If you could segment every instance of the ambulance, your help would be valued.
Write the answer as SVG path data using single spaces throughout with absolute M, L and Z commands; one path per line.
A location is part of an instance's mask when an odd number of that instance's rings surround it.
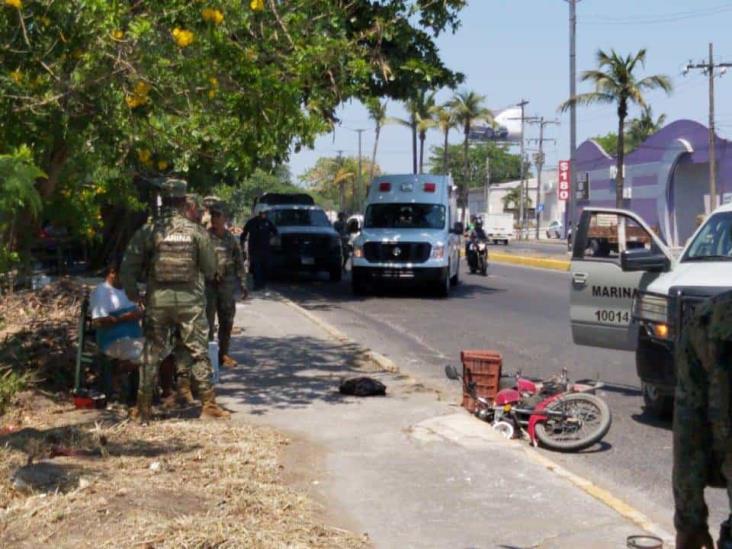
M 410 175 L 385 175 L 375 178 L 369 187 L 361 230 L 353 240 L 352 273 L 352 288 L 355 294 L 362 294 L 372 285 L 383 282 L 394 282 L 409 286 L 428 286 L 442 297 L 448 297 L 451 288 L 459 283 L 460 257 L 460 243 L 463 227 L 457 218 L 457 190 L 450 176 L 438 175 Z

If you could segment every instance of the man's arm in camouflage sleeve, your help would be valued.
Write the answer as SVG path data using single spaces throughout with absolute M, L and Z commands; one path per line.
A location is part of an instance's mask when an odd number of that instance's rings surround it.
M 120 281 L 127 296 L 131 301 L 135 302 L 139 301 L 138 281 L 143 271 L 145 263 L 145 254 L 147 231 L 145 227 L 142 227 L 134 234 L 127 247 L 120 270 Z
M 708 469 L 708 457 L 711 450 L 711 434 L 706 417 L 706 403 L 708 397 L 706 371 L 700 362 L 698 344 L 704 344 L 705 335 L 702 327 L 694 323 L 683 337 L 676 355 L 677 379 L 673 428 L 674 440 L 673 490 L 675 502 L 675 525 L 678 532 L 707 531 L 708 510 L 704 498 Z
M 236 277 L 241 280 L 242 278 L 246 276 L 246 273 L 242 248 L 236 238 L 232 236 L 233 248 L 233 257 Z
M 218 267 L 215 253 L 211 239 L 207 232 L 202 227 L 198 234 L 198 255 L 199 267 L 206 280 L 210 280 L 213 279 L 217 272 Z

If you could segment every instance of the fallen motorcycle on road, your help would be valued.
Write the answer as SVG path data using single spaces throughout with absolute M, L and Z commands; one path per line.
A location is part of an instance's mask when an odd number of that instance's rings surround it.
M 462 380 L 464 389 L 476 402 L 475 416 L 490 423 L 492 427 L 507 438 L 519 436 L 526 438 L 535 446 L 539 444 L 548 449 L 563 452 L 575 452 L 585 449 L 602 440 L 609 430 L 612 422 L 610 409 L 604 399 L 592 394 L 603 385 L 597 382 L 573 383 L 569 381 L 566 369 L 558 376 L 544 381 L 527 378 L 518 373 L 514 376 L 502 376 L 499 389 L 493 400 L 477 395 L 475 383 L 462 377 L 453 366 L 447 365 L 444 370 L 450 380 Z

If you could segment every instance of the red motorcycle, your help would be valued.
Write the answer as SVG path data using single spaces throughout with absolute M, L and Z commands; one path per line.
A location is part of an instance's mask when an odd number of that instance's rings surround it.
M 493 402 L 477 395 L 474 382 L 466 382 L 454 367 L 449 365 L 444 368 L 448 379 L 462 380 L 465 389 L 479 405 L 474 415 L 492 424 L 493 428 L 508 438 L 512 438 L 518 434 L 527 437 L 534 446 L 540 444 L 548 449 L 565 452 L 580 451 L 602 440 L 609 430 L 612 422 L 611 412 L 606 402 L 593 393 L 603 385 L 599 382 L 571 383 L 565 368 L 560 375 L 544 381 L 527 378 L 518 373 L 514 376 L 505 376 L 501 378 L 499 390 Z

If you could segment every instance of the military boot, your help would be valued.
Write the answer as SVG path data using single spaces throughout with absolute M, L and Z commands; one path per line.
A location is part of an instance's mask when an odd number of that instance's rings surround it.
M 178 378 L 177 387 L 177 391 L 176 395 L 179 402 L 186 405 L 190 406 L 195 404 L 195 400 L 192 393 L 191 386 L 191 382 L 189 377 L 182 376 Z
M 172 392 L 161 399 L 161 404 L 164 409 L 168 410 L 172 410 L 177 406 L 177 402 L 178 396 L 176 392 Z
M 230 417 L 230 413 L 219 406 L 215 401 L 214 390 L 207 390 L 201 396 L 203 405 L 201 415 L 202 418 L 227 419 Z

